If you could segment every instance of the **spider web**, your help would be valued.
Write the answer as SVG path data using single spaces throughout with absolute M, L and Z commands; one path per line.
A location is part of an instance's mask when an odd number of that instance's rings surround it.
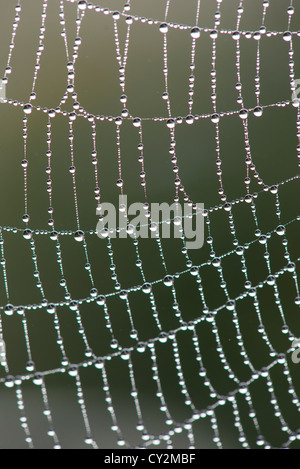
M 3 205 L 1 215 L 1 321 L 0 325 L 2 416 L 0 446 L 15 447 L 169 448 L 296 448 L 299 443 L 299 365 L 292 362 L 293 343 L 299 335 L 299 225 L 300 107 L 290 96 L 295 91 L 296 65 L 295 57 L 300 34 L 292 28 L 299 11 L 299 2 L 255 1 L 189 1 L 143 2 L 110 2 L 108 6 L 72 0 L 30 2 L 24 0 L 15 6 L 12 30 L 2 83 L 6 93 L 1 106 L 1 126 L 6 129 L 2 146 L 10 157 L 2 161 Z M 110 232 L 104 241 L 98 238 L 96 208 L 109 199 L 117 205 L 119 194 L 142 202 L 151 225 L 151 202 L 188 203 L 196 211 L 196 203 L 204 202 L 205 244 L 201 250 L 188 250 L 183 228 L 180 239 L 162 239 L 157 228 L 154 238 L 145 240 L 135 236 L 119 239 Z M 23 43 L 27 25 L 33 31 L 38 19 L 40 23 L 34 60 L 25 54 Z M 280 70 L 272 71 L 270 50 L 277 52 Z M 32 80 L 28 94 L 26 73 Z M 187 19 L 184 25 L 177 19 L 181 15 Z M 226 64 L 232 59 L 232 68 L 226 71 Z

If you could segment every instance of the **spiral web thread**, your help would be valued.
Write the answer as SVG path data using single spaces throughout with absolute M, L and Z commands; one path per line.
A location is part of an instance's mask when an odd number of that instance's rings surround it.
M 106 409 L 111 421 L 106 431 L 111 433 L 112 445 L 126 448 L 159 446 L 163 448 L 176 448 L 176 438 L 180 435 L 189 449 L 203 445 L 197 434 L 200 423 L 205 422 L 211 429 L 211 447 L 224 448 L 227 444 L 223 440 L 221 408 L 229 409 L 233 416 L 236 446 L 246 448 L 279 446 L 285 448 L 295 445 L 300 438 L 299 416 L 300 406 L 299 395 L 291 367 L 292 343 L 297 337 L 290 326 L 279 294 L 278 279 L 288 276 L 293 280 L 294 303 L 299 306 L 300 298 L 297 271 L 299 258 L 292 258 L 289 249 L 287 230 L 295 225 L 299 235 L 299 216 L 282 224 L 280 197 L 282 187 L 291 184 L 298 184 L 299 173 L 285 181 L 274 181 L 274 186 L 266 185 L 257 170 L 251 152 L 248 118 L 251 113 L 259 118 L 266 108 L 295 107 L 298 159 L 295 163 L 296 171 L 300 165 L 300 109 L 296 102 L 286 101 L 265 105 L 260 100 L 261 81 L 260 41 L 263 34 L 270 39 L 279 36 L 287 43 L 291 94 L 295 91 L 294 56 L 293 45 L 300 35 L 290 27 L 296 6 L 292 0 L 286 14 L 286 32 L 267 31 L 265 25 L 269 4 L 268 0 L 261 3 L 262 18 L 260 31 L 240 31 L 244 0 L 240 0 L 236 14 L 236 30 L 224 30 L 220 27 L 222 15 L 222 0 L 216 0 L 215 28 L 209 29 L 201 24 L 201 0 L 195 2 L 195 21 L 193 26 L 168 22 L 168 15 L 173 1 L 166 0 L 164 17 L 156 20 L 131 15 L 132 2 L 126 3 L 120 13 L 85 1 L 60 0 L 58 12 L 65 46 L 68 75 L 67 89 L 58 106 L 52 109 L 43 108 L 35 104 L 36 90 L 45 38 L 48 0 L 42 2 L 41 26 L 31 93 L 27 103 L 5 98 L 3 106 L 21 107 L 24 111 L 23 126 L 24 153 L 21 164 L 24 174 L 24 218 L 26 228 L 2 226 L 0 237 L 1 249 L 2 282 L 6 293 L 6 300 L 2 299 L 0 331 L 1 339 L 1 362 L 5 372 L 0 382 L 15 393 L 20 423 L 27 445 L 31 448 L 35 447 L 23 392 L 24 383 L 33 382 L 40 389 L 49 436 L 54 448 L 62 447 L 55 420 L 55 403 L 49 399 L 47 381 L 50 376 L 65 373 L 73 383 L 85 433 L 84 443 L 94 448 L 103 448 L 102 440 L 94 435 L 81 376 L 84 369 L 95 367 L 98 374 L 97 386 L 102 386 Z M 93 267 L 89 259 L 89 237 L 96 236 L 95 228 L 84 232 L 81 227 L 77 196 L 74 137 L 74 120 L 85 119 L 90 123 L 92 134 L 92 162 L 95 178 L 95 209 L 102 203 L 98 178 L 97 139 L 97 127 L 104 120 L 110 122 L 116 131 L 118 170 L 117 185 L 122 195 L 124 184 L 122 170 L 126 158 L 122 151 L 122 123 L 129 120 L 137 131 L 141 184 L 144 195 L 145 211 L 151 223 L 147 193 L 146 162 L 144 158 L 143 133 L 143 122 L 151 120 L 170 129 L 170 152 L 175 176 L 174 185 L 174 202 L 184 201 L 193 204 L 180 177 L 180 168 L 176 156 L 176 127 L 182 123 L 192 125 L 200 119 L 210 119 L 215 128 L 217 176 L 219 183 L 220 205 L 206 208 L 202 213 L 208 235 L 206 240 L 211 250 L 209 258 L 200 265 L 194 265 L 185 246 L 186 239 L 182 228 L 182 248 L 178 255 L 185 258 L 186 269 L 174 274 L 169 273 L 162 243 L 157 229 L 153 242 L 157 245 L 165 276 L 149 282 L 143 269 L 138 237 L 132 237 L 136 256 L 136 266 L 140 273 L 141 284 L 123 290 L 118 280 L 113 247 L 117 241 L 107 236 L 107 249 L 114 288 L 112 292 L 99 292 L 93 277 Z M 77 103 L 75 65 L 81 48 L 80 30 L 87 14 L 106 16 L 109 23 L 113 25 L 117 61 L 120 73 L 121 116 L 103 116 L 91 114 Z M 126 101 L 126 69 L 131 33 L 136 23 L 146 23 L 157 31 L 163 41 L 163 72 L 165 88 L 163 95 L 166 105 L 166 117 L 139 117 L 130 115 L 130 103 Z M 255 106 L 251 109 L 244 109 L 242 86 L 238 86 L 238 109 L 219 113 L 217 103 L 217 63 L 216 54 L 218 38 L 223 35 L 229 35 L 236 46 L 236 82 L 241 83 L 240 55 L 240 41 L 243 36 L 257 44 L 255 87 Z M 34 111 L 48 115 L 47 134 L 47 174 L 46 188 L 49 199 L 49 230 L 30 229 L 27 167 L 31 164 L 27 150 L 28 124 Z M 51 161 L 52 155 L 51 142 L 53 121 L 60 114 L 69 122 L 70 170 L 73 183 L 74 204 L 77 224 L 74 230 L 56 230 L 52 196 Z M 243 127 L 246 155 L 245 166 L 246 170 L 245 191 L 238 200 L 227 200 L 222 178 L 222 143 L 219 137 L 219 126 L 224 118 L 238 113 Z M 184 118 L 173 116 L 168 87 L 168 31 L 173 28 L 184 31 L 189 30 L 191 35 L 191 60 L 188 99 L 188 115 Z M 8 233 L 23 238 L 24 249 L 31 249 L 35 281 L 41 296 L 40 304 L 12 305 L 10 299 L 10 284 L 6 269 L 5 243 Z M 61 356 L 61 365 L 54 369 L 36 370 L 34 357 L 31 350 L 30 331 L 27 322 L 28 314 L 51 315 Z M 193 97 L 197 91 L 195 81 L 195 55 L 200 36 L 210 35 L 212 43 L 212 113 L 203 115 L 194 114 Z M 64 272 L 63 251 L 59 240 L 64 237 L 74 238 L 81 244 L 91 285 L 90 293 L 84 298 L 78 298 L 69 291 Z M 118 417 L 107 367 L 120 359 L 121 364 L 126 365 L 131 390 L 130 397 L 134 411 L 130 418 L 136 426 L 138 436 L 131 441 Z M 35 239 L 39 237 L 48 237 L 55 245 L 61 277 L 58 281 L 65 291 L 62 302 L 53 302 L 47 297 L 41 280 L 43 273 L 39 271 L 39 257 Z M 250 298 L 258 325 L 260 340 L 264 342 L 269 352 L 269 360 L 264 367 L 257 369 L 248 354 L 239 317 L 239 303 Z M 182 421 L 174 419 L 165 394 L 159 360 L 159 350 L 167 344 L 171 347 L 178 383 L 189 416 Z M 6 338 L 2 320 L 20 316 L 23 326 L 27 352 L 27 364 L 23 374 L 14 377 L 9 368 L 10 358 L 5 349 Z M 163 420 L 160 431 L 153 433 L 143 417 L 143 396 L 137 383 L 140 369 L 135 369 L 135 355 L 146 356 L 145 373 L 150 373 L 156 388 L 157 404 Z M 89 338 L 82 321 L 82 312 L 87 304 L 96 304 L 98 313 L 104 316 L 111 339 L 111 350 L 105 356 L 97 356 L 89 343 Z M 205 366 L 199 331 L 208 325 L 214 337 L 219 361 L 232 384 L 231 391 L 226 394 L 221 393 Z M 267 389 L 275 420 L 280 423 L 281 443 L 270 443 L 265 435 L 253 398 L 255 382 L 262 382 Z M 84 360 L 75 364 L 69 362 L 58 311 L 65 306 L 69 307 L 77 322 L 77 326 L 86 351 Z M 287 340 L 285 350 L 278 352 L 269 336 L 259 298 L 259 291 L 271 286 L 282 328 L 281 332 Z M 218 326 L 218 317 L 224 313 L 231 314 L 240 355 L 248 373 L 241 378 L 227 358 L 222 341 L 222 332 Z M 207 388 L 210 402 L 200 406 L 193 401 L 181 356 L 182 351 L 178 335 L 183 334 L 189 338 L 193 348 L 193 362 L 199 388 Z M 186 322 L 177 298 L 176 283 L 183 276 L 190 276 L 190 282 L 195 282 L 202 304 L 201 311 L 194 313 L 193 319 Z M 142 341 L 143 332 L 135 329 L 134 311 L 130 300 L 141 290 L 149 302 L 158 335 Z M 113 296 L 125 303 L 131 330 L 130 335 L 133 345 L 121 344 L 116 339 L 107 300 Z M 211 311 L 206 301 L 205 287 L 202 283 L 201 274 L 203 269 L 210 266 L 217 271 L 227 301 Z M 214 247 L 212 215 L 222 210 L 226 213 L 232 236 L 232 251 L 216 255 Z M 225 258 L 238 254 L 245 288 L 236 298 L 231 298 L 226 285 L 222 264 Z M 251 246 L 260 243 L 263 247 L 268 276 L 257 285 L 252 285 L 248 277 L 246 253 Z M 164 330 L 153 287 L 160 284 L 172 292 L 172 306 L 178 325 L 172 330 Z M 263 193 L 269 193 L 273 197 L 278 223 L 271 232 L 265 233 L 261 231 L 255 203 Z M 249 233 L 248 243 L 241 246 L 237 239 L 233 209 L 238 204 L 250 207 L 256 228 L 255 234 Z M 15 16 L 7 63 L 2 83 L 9 87 L 9 79 L 13 72 L 11 65 L 18 28 L 22 21 L 22 5 L 20 1 L 15 10 Z M 290 424 L 276 392 L 276 380 L 272 373 L 276 369 L 289 390 L 286 397 L 292 408 L 293 419 Z M 268 246 L 273 237 L 280 237 L 284 251 L 282 267 L 277 271 L 272 270 L 272 254 Z M 65 6 L 69 2 L 77 11 L 75 44 L 70 44 L 65 17 Z M 120 42 L 118 24 L 125 21 L 127 29 L 124 46 Z M 73 99 L 73 112 L 64 111 L 64 105 L 69 99 Z M 250 193 L 250 181 L 257 185 L 257 192 Z M 248 408 L 246 419 L 243 409 Z

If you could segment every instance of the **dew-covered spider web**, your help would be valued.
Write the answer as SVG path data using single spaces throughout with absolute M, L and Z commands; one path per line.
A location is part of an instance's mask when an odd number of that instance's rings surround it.
M 2 81 L 0 111 L 1 138 L 0 207 L 1 234 L 0 329 L 0 448 L 299 448 L 300 432 L 299 293 L 300 227 L 299 180 L 300 152 L 300 109 L 297 97 L 297 80 L 300 75 L 300 0 L 127 0 L 103 0 L 100 5 L 81 0 L 21 0 L 17 5 L 1 0 L 0 28 Z M 175 216 L 161 222 L 179 226 L 181 237 L 165 239 L 151 219 L 151 203 L 188 204 L 196 217 L 197 204 L 204 203 L 204 247 L 187 250 L 183 219 Z M 119 195 L 126 195 L 129 203 L 141 202 L 152 234 L 146 239 L 128 225 L 125 237 L 112 229 L 101 239 L 96 231 L 101 203 L 110 202 L 119 209 Z

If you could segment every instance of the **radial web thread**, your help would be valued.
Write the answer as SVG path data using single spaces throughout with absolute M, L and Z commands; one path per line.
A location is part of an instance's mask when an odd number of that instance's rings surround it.
M 153 2 L 157 20 L 139 13 L 148 3 L 134 0 L 106 7 L 80 0 L 21 1 L 16 5 L 2 82 L 7 95 L 0 104 L 2 130 L 11 118 L 15 124 L 10 143 L 17 139 L 10 159 L 13 175 L 7 175 L 6 156 L 2 154 L 3 176 L 23 183 L 16 217 L 2 209 L 0 241 L 1 257 L 0 383 L 2 418 L 0 446 L 5 447 L 178 448 L 300 448 L 300 363 L 293 362 L 300 334 L 299 311 L 299 228 L 300 106 L 292 96 L 296 88 L 300 31 L 295 30 L 300 13 L 299 1 L 202 0 Z M 89 67 L 89 55 L 83 44 L 97 27 L 106 32 L 115 56 L 111 58 L 116 76 L 118 95 L 112 98 L 113 108 L 120 108 L 114 115 L 100 114 L 103 103 L 91 100 L 92 110 L 81 103 L 80 93 L 88 96 L 88 85 L 80 78 L 81 66 Z M 131 48 L 142 30 L 151 35 L 161 87 L 156 91 L 164 110 L 159 116 L 131 114 L 134 74 L 130 69 L 139 58 L 131 55 Z M 101 240 L 96 236 L 97 208 L 109 198 L 107 186 L 111 185 L 113 198 L 127 194 L 135 180 L 134 197 L 141 201 L 153 238 L 142 241 L 129 224 L 126 239 L 119 239 L 112 230 Z M 162 223 L 179 226 L 181 239 L 162 239 L 159 227 L 151 222 L 151 202 L 188 204 L 198 216 L 196 203 L 204 203 L 205 242 L 199 252 L 187 249 L 182 219 L 175 217 Z M 18 53 L 31 14 L 41 22 L 35 40 L 30 92 L 22 97 L 12 96 Z M 276 170 L 260 151 L 255 139 L 265 140 L 258 129 L 279 120 L 284 135 L 286 118 L 292 126 L 292 141 L 280 161 L 288 169 Z M 56 103 L 43 106 L 45 89 L 53 85 L 43 76 L 44 58 L 53 36 L 52 22 L 60 33 L 60 50 L 57 61 L 53 54 L 51 68 L 64 63 L 65 90 Z M 264 102 L 272 83 L 264 84 L 266 50 L 275 58 L 277 47 L 284 84 L 276 90 L 278 102 Z M 179 95 L 174 97 L 174 62 L 180 61 L 182 52 L 186 79 Z M 232 89 L 236 100 L 231 110 L 220 110 L 219 96 L 227 85 Z M 224 66 L 223 45 L 231 50 L 235 76 L 227 77 L 217 70 Z M 190 11 L 190 25 L 172 21 L 175 8 Z M 252 54 L 250 78 L 244 74 L 243 52 Z M 209 107 L 202 113 L 198 96 L 208 94 Z M 256 16 L 257 29 L 246 30 L 247 16 L 253 24 L 252 8 Z M 278 17 L 285 28 L 277 31 L 268 16 Z M 93 62 L 89 74 L 98 66 L 104 77 L 106 64 Z M 198 73 L 208 66 L 206 86 Z M 232 139 L 242 143 L 238 157 L 231 157 L 237 151 Z M 183 117 L 177 114 L 177 99 L 182 101 Z M 200 183 L 208 179 L 208 195 L 200 188 Z M 14 205 L 12 193 L 8 194 L 4 205 Z M 145 95 L 151 92 L 151 76 L 147 79 Z M 5 432 L 16 436 L 15 441 L 7 443 Z M 98 40 L 96 52 L 107 46 Z M 168 167 L 170 176 L 159 176 Z M 161 185 L 162 193 L 155 192 L 155 186 Z

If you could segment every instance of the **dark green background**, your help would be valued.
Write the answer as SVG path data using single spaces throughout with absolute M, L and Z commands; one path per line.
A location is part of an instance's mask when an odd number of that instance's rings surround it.
M 130 115 L 151 119 L 143 121 L 143 138 L 149 202 L 173 202 L 174 176 L 169 154 L 170 133 L 164 122 L 152 122 L 153 117 L 167 117 L 166 105 L 161 96 L 164 91 L 163 62 L 163 37 L 157 26 L 136 22 L 132 24 L 126 72 L 126 91 Z M 75 83 L 80 103 L 88 112 L 96 115 L 117 116 L 121 110 L 112 16 L 87 10 L 80 32 L 82 43 L 75 69 Z M 296 107 L 267 107 L 260 119 L 249 115 L 249 131 L 253 159 L 266 185 L 275 184 L 298 174 L 296 146 Z M 190 126 L 185 123 L 176 126 L 176 148 L 182 181 L 191 198 L 208 208 L 220 203 L 216 173 L 215 126 L 209 119 L 200 119 Z M 0 104 L 0 225 L 23 228 L 23 170 L 22 107 Z M 26 103 L 31 90 L 42 10 L 42 0 L 24 0 L 11 63 L 13 71 L 7 87 L 7 97 Z M 37 82 L 37 106 L 56 108 L 66 88 L 66 58 L 59 20 L 59 0 L 50 0 L 46 20 L 45 46 Z M 48 229 L 48 196 L 46 190 L 46 132 L 47 114 L 33 110 L 28 123 L 28 197 L 31 229 Z M 76 230 L 76 224 L 70 165 L 67 118 L 59 115 L 52 122 L 53 205 L 56 230 Z M 84 447 L 84 428 L 73 381 L 67 374 L 56 374 L 45 377 L 55 427 L 62 446 L 68 448 Z M 28 243 L 20 233 L 3 232 L 10 300 L 15 305 L 40 303 L 41 297 L 33 276 L 34 268 Z M 86 231 L 95 229 L 97 221 L 95 211 L 91 127 L 87 120 L 79 118 L 74 122 L 76 177 L 81 228 Z M 279 36 L 268 38 L 261 38 L 261 105 L 268 105 L 291 99 L 287 43 Z M 245 195 L 245 154 L 242 121 L 236 114 L 220 119 L 220 136 L 224 188 L 229 201 Z M 169 28 L 168 36 L 169 91 L 173 116 L 187 116 L 188 84 L 191 44 L 190 31 Z M 117 416 L 129 446 L 140 445 L 126 363 L 115 357 L 107 364 L 107 371 Z M 43 309 L 27 311 L 27 317 L 33 357 L 38 372 L 60 367 L 61 358 L 51 316 Z M 105 406 L 100 373 L 92 367 L 81 370 L 85 398 L 93 434 L 100 447 L 116 447 L 116 442 Z M 118 174 L 115 124 L 106 120 L 97 122 L 97 144 L 100 183 L 103 200 L 116 203 L 119 191 L 115 184 Z M 236 85 L 235 44 L 230 35 L 220 35 L 217 41 L 217 107 L 219 112 L 238 110 Z M 166 430 L 151 374 L 150 354 L 134 352 L 132 356 L 144 419 L 150 433 L 159 434 Z M 121 129 L 122 174 L 129 203 L 143 200 L 137 151 L 138 135 L 130 120 L 123 122 Z M 160 377 L 169 409 L 177 422 L 192 417 L 180 393 L 170 341 L 157 345 Z M 196 44 L 194 113 L 199 115 L 212 113 L 210 79 L 212 43 L 208 33 L 202 33 Z M 81 244 L 64 235 L 61 239 L 65 275 L 73 299 L 88 297 L 91 288 Z M 35 237 L 39 269 L 48 302 L 63 301 L 64 290 L 59 285 L 59 272 L 54 243 L 42 235 Z M 250 298 L 238 303 L 237 310 L 247 351 L 257 370 L 271 362 L 266 348 L 257 332 L 258 320 Z M 185 378 L 196 408 L 205 408 L 212 402 L 199 377 L 190 331 L 181 331 L 177 336 Z M 18 448 L 26 446 L 19 423 L 14 391 L 2 386 L 0 392 L 0 448 Z M 24 374 L 27 358 L 21 317 L 2 315 L 10 374 Z M 23 384 L 26 411 L 35 447 L 51 448 L 39 389 L 29 381 Z M 262 430 L 273 446 L 281 446 L 285 440 L 271 406 L 264 381 L 260 379 L 250 387 Z M 220 365 L 215 349 L 216 345 L 209 324 L 202 323 L 198 328 L 201 349 L 210 377 L 221 395 L 235 388 Z M 111 353 L 109 334 L 105 326 L 101 307 L 92 303 L 83 305 L 80 310 L 88 339 L 96 355 Z M 114 258 L 122 290 L 142 283 L 131 239 L 113 241 Z M 95 236 L 86 235 L 96 288 L 103 294 L 114 292 L 114 283 L 111 279 L 106 244 Z M 262 315 L 271 341 L 278 352 L 286 351 L 290 343 L 281 332 L 281 322 L 271 286 L 265 286 L 259 293 Z M 229 361 L 242 382 L 250 378 L 250 373 L 242 363 L 236 343 L 231 313 L 222 308 L 217 318 L 220 336 Z M 256 106 L 254 83 L 257 41 L 241 37 L 241 77 L 245 107 Z M 194 279 L 188 272 L 174 281 L 184 321 L 192 320 L 202 315 L 202 306 Z M 57 310 L 70 363 L 85 361 L 85 348 L 78 331 L 74 315 L 66 306 Z M 142 292 L 129 293 L 130 305 L 140 340 L 147 340 L 158 335 L 148 299 Z M 296 294 L 291 275 L 287 273 L 277 281 L 287 321 L 295 337 L 300 336 L 299 309 L 293 304 Z M 133 346 L 125 304 L 115 295 L 107 300 L 115 335 L 123 347 Z M 211 214 L 211 227 L 216 255 L 221 255 L 233 249 L 227 213 L 222 210 Z M 299 415 L 291 403 L 282 369 L 278 365 L 271 371 L 279 403 L 292 430 L 299 427 Z M 0 0 L 0 70 L 6 67 L 14 13 L 14 3 Z M 147 280 L 152 282 L 165 276 L 156 242 L 141 239 L 140 251 Z M 226 302 L 215 267 L 206 266 L 201 271 L 207 304 L 212 311 Z M 169 289 L 158 283 L 153 286 L 160 319 L 165 331 L 179 327 L 172 309 L 173 300 Z M 283 224 L 299 215 L 299 181 L 279 186 Z M 278 224 L 275 212 L 275 196 L 262 192 L 256 201 L 259 226 L 263 232 L 274 230 Z M 234 206 L 233 213 L 240 244 L 253 241 L 255 228 L 249 204 Z M 231 254 L 222 263 L 230 297 L 234 298 L 244 290 L 239 257 Z M 264 248 L 256 243 L 245 253 L 249 277 L 254 285 L 268 276 L 263 256 Z M 196 0 L 172 0 L 167 21 L 194 26 L 196 11 Z M 265 24 L 268 31 L 286 31 L 288 0 L 271 0 Z M 230 405 L 216 411 L 224 447 L 239 448 Z M 179 240 L 162 240 L 169 274 L 187 269 Z M 261 26 L 262 0 L 245 0 L 240 29 L 255 31 Z M 132 0 L 131 14 L 160 20 L 164 19 L 165 1 Z M 224 0 L 221 6 L 222 17 L 220 29 L 235 29 L 238 1 Z M 274 273 L 286 265 L 281 239 L 273 235 L 269 246 Z M 206 420 L 195 424 L 196 447 L 214 447 L 210 425 Z M 202 0 L 199 21 L 201 27 L 213 28 L 216 1 Z M 291 256 L 294 261 L 299 257 L 299 224 L 295 222 L 286 228 Z M 69 45 L 75 38 L 76 6 L 64 1 Z M 237 399 L 251 447 L 255 447 L 255 433 L 249 422 L 243 400 Z M 190 252 L 194 265 L 209 260 L 209 247 L 206 243 L 202 250 Z M 294 37 L 295 78 L 300 77 L 299 37 Z M 288 354 L 288 362 L 299 394 L 299 365 L 294 365 Z M 296 0 L 291 30 L 299 29 L 300 1 Z M 123 1 L 104 0 L 100 5 L 122 11 Z M 122 50 L 126 30 L 123 16 L 118 23 Z M 185 434 L 174 437 L 174 446 L 188 447 Z M 0 281 L 0 304 L 6 304 L 3 280 Z M 262 190 L 253 182 L 250 191 Z M 65 108 L 71 111 L 70 100 Z

